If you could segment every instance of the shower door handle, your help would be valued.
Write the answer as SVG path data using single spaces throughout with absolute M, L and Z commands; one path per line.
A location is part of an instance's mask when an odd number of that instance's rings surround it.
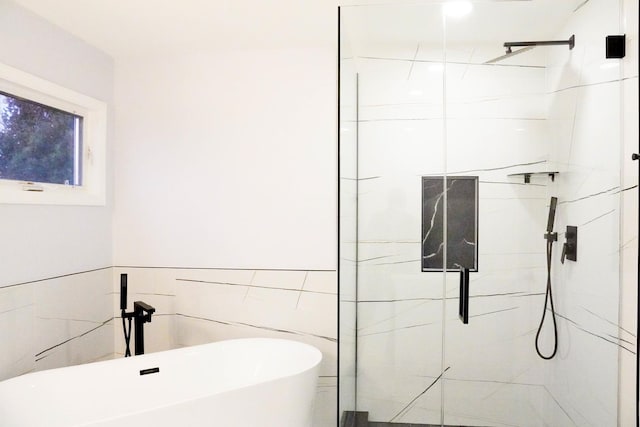
M 468 324 L 469 300 L 469 268 L 460 267 L 460 279 L 459 302 L 459 317 L 463 324 Z

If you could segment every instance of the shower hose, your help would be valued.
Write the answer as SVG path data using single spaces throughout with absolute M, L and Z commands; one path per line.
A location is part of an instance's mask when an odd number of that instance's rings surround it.
M 551 282 L 551 267 L 553 239 L 547 239 L 546 253 L 547 257 L 547 281 L 543 314 L 536 334 L 535 345 L 537 353 L 540 357 L 546 360 L 552 359 L 556 354 L 558 346 L 558 336 L 556 318 L 553 301 Z M 553 352 L 548 357 L 542 354 L 539 347 L 539 338 L 547 312 L 547 305 L 550 304 L 550 309 L 553 322 L 554 338 L 554 343 Z
M 131 335 L 131 318 L 130 316 L 126 316 L 125 310 L 122 310 L 122 322 L 126 348 L 125 351 L 125 357 L 131 357 L 130 343 Z M 127 329 L 126 322 L 128 319 L 128 327 Z

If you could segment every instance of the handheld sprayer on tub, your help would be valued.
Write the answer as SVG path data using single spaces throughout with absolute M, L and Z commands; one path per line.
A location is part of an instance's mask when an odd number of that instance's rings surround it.
M 153 313 L 155 312 L 155 308 L 141 301 L 134 301 L 134 312 L 126 312 L 127 300 L 127 274 L 121 274 L 120 283 L 120 305 L 126 349 L 125 350 L 125 357 L 131 357 L 130 343 L 131 333 L 131 320 L 134 319 L 135 339 L 135 355 L 139 355 L 144 354 L 144 323 L 151 322 Z

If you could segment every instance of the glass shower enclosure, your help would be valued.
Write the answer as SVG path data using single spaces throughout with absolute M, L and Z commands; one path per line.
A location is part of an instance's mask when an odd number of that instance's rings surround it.
M 366 418 L 375 425 L 532 426 L 617 425 L 619 331 L 620 155 L 620 59 L 606 57 L 605 37 L 620 32 L 620 4 L 611 0 L 403 2 L 340 7 L 339 126 L 339 415 L 341 425 L 349 427 Z

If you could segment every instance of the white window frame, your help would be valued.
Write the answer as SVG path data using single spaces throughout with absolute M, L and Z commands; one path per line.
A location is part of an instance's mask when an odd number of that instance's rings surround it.
M 106 202 L 106 148 L 107 104 L 103 102 L 4 64 L 0 63 L 0 91 L 68 112 L 83 117 L 82 132 L 82 182 L 79 186 L 0 179 L 0 204 L 40 204 L 104 206 Z

